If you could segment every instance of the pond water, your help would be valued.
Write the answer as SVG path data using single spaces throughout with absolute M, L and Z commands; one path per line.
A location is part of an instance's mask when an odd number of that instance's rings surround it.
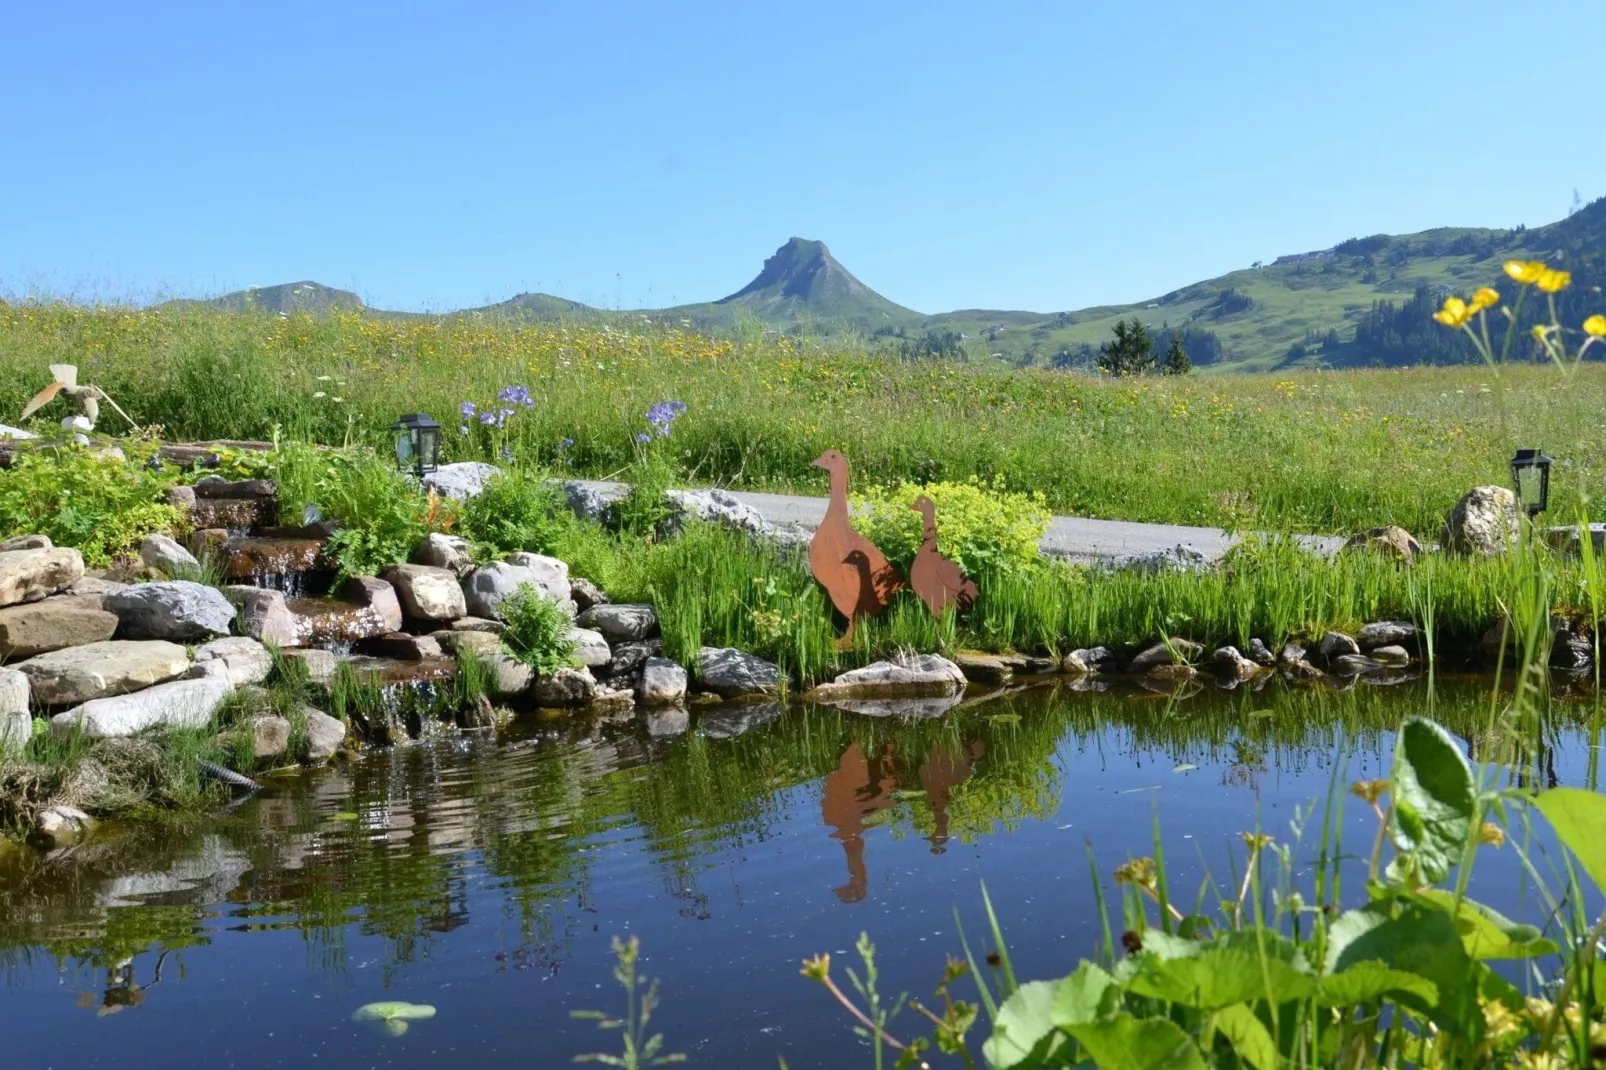
M 640 937 L 644 972 L 663 981 L 655 1028 L 696 1067 L 868 1067 L 868 1053 L 824 991 L 798 975 L 801 959 L 828 950 L 841 980 L 861 930 L 877 942 L 884 990 L 929 997 L 962 924 L 974 941 L 985 929 L 980 890 L 985 882 L 1024 976 L 1059 976 L 1092 950 L 1101 930 L 1086 845 L 1108 890 L 1114 865 L 1150 851 L 1158 811 L 1174 894 L 1191 902 L 1208 868 L 1227 886 L 1241 833 L 1259 824 L 1286 843 L 1294 820 L 1315 811 L 1295 860 L 1308 868 L 1320 834 L 1320 806 L 1331 784 L 1387 774 L 1393 728 L 1408 714 L 1429 713 L 1471 740 L 1489 720 L 1488 681 L 1443 679 L 1337 692 L 1321 689 L 1207 690 L 1184 699 L 1132 689 L 1098 692 L 1056 687 L 1000 695 L 918 721 L 816 708 L 721 710 L 694 717 L 689 734 L 655 739 L 644 725 L 525 720 L 502 732 L 403 746 L 281 782 L 224 813 L 178 825 L 127 825 L 56 856 L 0 850 L 0 1030 L 6 1067 L 551 1067 L 612 1046 L 616 1035 L 569 1016 L 573 1009 L 622 1010 L 609 944 L 614 935 Z M 1562 784 L 1593 783 L 1592 700 L 1558 703 L 1541 776 Z M 377 999 L 433 1005 L 438 1013 L 396 1037 L 350 1020 L 355 1008 Z M 1516 863 L 1508 852 L 1473 879 L 1482 896 L 1523 914 Z M 1342 820 L 1349 856 L 1369 853 L 1374 821 L 1353 799 Z

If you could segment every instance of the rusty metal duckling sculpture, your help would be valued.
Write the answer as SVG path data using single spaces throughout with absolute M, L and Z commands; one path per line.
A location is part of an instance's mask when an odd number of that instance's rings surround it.
M 825 516 L 815 533 L 809 547 L 809 564 L 814 577 L 825 589 L 837 611 L 848 621 L 847 631 L 839 641 L 841 648 L 851 645 L 856 623 L 860 617 L 879 615 L 903 584 L 902 578 L 875 544 L 851 528 L 847 498 L 848 461 L 839 450 L 829 449 L 813 462 L 814 466 L 826 470 L 830 477 L 830 498 Z
M 920 495 L 909 507 L 922 515 L 924 525 L 923 538 L 909 569 L 909 584 L 935 617 L 941 617 L 949 605 L 956 605 L 961 612 L 971 607 L 979 595 L 978 585 L 966 576 L 957 563 L 938 553 L 934 503 L 927 495 Z

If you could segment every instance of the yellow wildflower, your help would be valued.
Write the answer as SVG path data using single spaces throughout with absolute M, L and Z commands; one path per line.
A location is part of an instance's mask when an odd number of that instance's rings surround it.
M 1570 273 L 1563 270 L 1546 268 L 1541 274 L 1536 283 L 1540 290 L 1549 294 L 1554 294 L 1565 288 L 1570 284 L 1571 278 Z
M 1469 320 L 1474 311 L 1461 298 L 1447 297 L 1440 311 L 1433 314 L 1433 318 L 1438 322 L 1448 327 L 1457 328 L 1464 326 Z
M 1499 302 L 1500 296 L 1496 290 L 1488 287 L 1483 287 L 1474 292 L 1470 304 L 1470 311 L 1477 312 L 1496 306 Z
M 1538 282 L 1541 275 L 1549 269 L 1542 261 L 1527 261 L 1509 260 L 1504 263 L 1503 267 L 1508 276 L 1521 284 L 1530 285 Z
M 1596 314 L 1586 319 L 1582 325 L 1585 332 L 1593 337 L 1600 338 L 1606 338 L 1606 315 Z

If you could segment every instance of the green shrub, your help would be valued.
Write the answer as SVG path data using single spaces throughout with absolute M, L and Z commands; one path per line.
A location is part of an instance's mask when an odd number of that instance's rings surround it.
M 630 492 L 612 505 L 612 518 L 615 526 L 622 534 L 643 537 L 654 537 L 673 511 L 665 495 L 674 483 L 675 468 L 660 452 L 645 449 L 630 472 L 631 486 Z
M 529 584 L 524 584 L 500 605 L 500 610 L 507 627 L 503 640 L 504 646 L 512 657 L 529 666 L 541 676 L 549 676 L 558 669 L 578 664 L 574 657 L 575 642 L 570 633 L 571 623 L 564 610 Z
M 1010 492 L 1001 478 L 985 484 L 973 478 L 966 482 L 902 483 L 890 488 L 872 488 L 857 500 L 853 525 L 879 546 L 889 559 L 907 570 L 923 537 L 921 516 L 910 507 L 919 496 L 928 496 L 935 504 L 939 550 L 973 577 L 985 570 L 1000 571 L 1029 567 L 1039 560 L 1039 545 L 1051 518 L 1040 493 Z
M 175 475 L 145 467 L 135 455 L 131 463 L 95 453 L 81 446 L 68 446 L 19 452 L 12 469 L 0 474 L 0 538 L 21 534 L 45 534 L 59 545 L 79 548 L 88 566 L 106 566 L 114 556 L 134 551 L 145 536 L 154 533 L 179 533 L 183 524 L 183 513 L 162 501 L 166 490 L 177 481 Z
M 496 559 L 515 550 L 553 554 L 569 521 L 566 505 L 559 499 L 559 489 L 537 473 L 506 472 L 491 478 L 481 493 L 462 504 L 458 520 L 458 531 L 473 544 L 477 554 Z
M 297 495 L 309 495 L 305 500 L 316 503 L 325 517 L 337 519 L 342 526 L 328 542 L 326 550 L 338 564 L 341 576 L 374 575 L 387 565 L 405 561 L 422 538 L 449 518 L 433 500 L 420 493 L 402 473 L 369 449 L 322 453 L 323 468 L 310 477 L 305 470 L 291 470 L 297 483 Z

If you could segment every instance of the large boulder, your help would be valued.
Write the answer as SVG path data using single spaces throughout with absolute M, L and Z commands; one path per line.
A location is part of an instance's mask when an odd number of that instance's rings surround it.
M 489 672 L 488 689 L 495 698 L 511 698 L 528 692 L 535 681 L 535 674 L 530 666 L 506 654 L 497 653 L 481 657 L 481 663 Z
M 116 614 L 120 621 L 119 634 L 128 639 L 202 640 L 229 634 L 236 615 L 235 606 L 216 588 L 189 581 L 166 581 L 157 583 L 139 584 L 106 596 L 104 602 L 106 610 Z
M 919 655 L 892 661 L 881 661 L 839 674 L 834 681 L 814 688 L 805 698 L 823 700 L 839 698 L 906 697 L 953 694 L 963 690 L 966 684 L 966 676 L 956 663 L 938 655 Z
M 377 616 L 380 625 L 385 632 L 395 632 L 401 630 L 403 623 L 403 611 L 395 589 L 389 582 L 370 576 L 352 576 L 341 586 L 340 595 L 343 600 L 357 606 L 372 610 Z
M 422 481 L 424 487 L 435 492 L 442 497 L 463 501 L 480 494 L 491 479 L 501 471 L 493 465 L 483 462 L 468 461 L 444 465 L 423 476 Z
M 1346 551 L 1370 550 L 1405 560 L 1411 560 L 1421 553 L 1421 546 L 1409 532 L 1400 527 L 1391 525 L 1371 528 L 1349 538 L 1341 548 Z
M 503 652 L 502 640 L 500 636 L 490 632 L 455 629 L 446 629 L 432 633 L 430 637 L 436 641 L 440 647 L 460 659 L 472 657 L 476 658 L 496 655 Z
M 49 536 L 41 534 L 26 534 L 8 538 L 0 541 L 0 553 L 34 549 L 48 549 L 53 547 L 53 543 Z
M 37 706 L 71 706 L 100 698 L 132 692 L 184 675 L 190 669 L 190 659 L 182 646 L 163 641 L 135 641 L 115 640 L 64 649 L 40 655 L 18 664 L 17 668 L 28 677 L 32 699 Z
M 1517 498 L 1512 490 L 1498 486 L 1482 486 L 1469 491 L 1446 517 L 1443 545 L 1447 551 L 1472 556 L 1498 556 L 1519 538 L 1519 518 Z
M 78 550 L 69 548 L 35 547 L 0 552 L 0 607 L 36 601 L 70 587 L 84 576 L 84 562 Z
M 474 568 L 470 546 L 465 538 L 440 533 L 430 533 L 415 547 L 410 560 L 416 564 L 448 569 L 463 577 Z
M 389 566 L 382 577 L 394 587 L 405 615 L 418 620 L 449 621 L 466 616 L 468 612 L 463 593 L 455 573 L 448 569 L 421 565 L 406 564 Z
M 288 608 L 286 597 L 282 592 L 267 588 L 239 585 L 224 588 L 224 595 L 237 607 L 239 628 L 242 634 L 263 643 L 269 643 L 282 647 L 292 647 L 300 644 L 300 629 L 296 615 Z
M 272 669 L 272 658 L 264 645 L 255 639 L 241 636 L 221 638 L 205 644 L 196 649 L 192 676 L 220 676 L 236 687 L 259 683 L 266 680 Z
M 119 617 L 100 608 L 101 597 L 62 595 L 0 609 L 0 655 L 8 659 L 20 659 L 55 650 L 109 640 L 114 636 L 119 623 Z
M 780 691 L 786 680 L 777 665 L 733 648 L 704 647 L 699 651 L 697 676 L 700 686 L 725 698 L 774 694 Z
M 561 604 L 572 600 L 572 581 L 567 563 L 555 557 L 527 552 L 515 552 L 507 555 L 505 559 L 507 563 L 529 570 L 535 575 L 533 582 L 547 598 Z
M 596 669 L 611 664 L 613 653 L 607 641 L 599 631 L 576 627 L 569 630 L 568 635 L 575 645 L 574 655 L 581 664 L 590 669 Z
M 180 727 L 202 727 L 209 723 L 214 712 L 233 687 L 219 676 L 159 684 L 134 693 L 94 699 L 51 718 L 51 735 L 59 737 L 70 737 L 79 733 L 90 739 L 128 736 L 155 726 Z
M 589 671 L 583 668 L 561 668 L 549 676 L 538 679 L 532 692 L 536 705 L 545 708 L 570 708 L 588 706 L 596 696 L 596 683 Z
M 643 667 L 641 680 L 636 689 L 636 695 L 642 704 L 648 706 L 660 706 L 682 702 L 687 694 L 688 678 L 685 668 L 668 658 L 648 658 Z
M 581 627 L 596 630 L 613 643 L 637 642 L 657 634 L 658 624 L 654 608 L 650 605 L 640 604 L 610 604 L 595 605 L 578 616 L 576 623 Z
M 664 495 L 672 512 L 665 527 L 669 531 L 678 530 L 689 517 L 723 526 L 735 531 L 757 537 L 765 537 L 771 534 L 772 526 L 757 510 L 743 503 L 727 491 L 719 489 L 693 491 L 669 490 Z
M 198 559 L 175 540 L 167 535 L 156 533 L 142 539 L 139 552 L 141 562 L 148 567 L 170 576 L 201 569 Z
M 521 587 L 529 586 L 546 598 L 572 611 L 566 565 L 561 561 L 536 555 L 519 554 L 512 556 L 536 563 L 528 564 L 511 560 L 492 563 L 475 569 L 462 579 L 462 590 L 468 610 L 473 615 L 501 620 L 500 606 Z

